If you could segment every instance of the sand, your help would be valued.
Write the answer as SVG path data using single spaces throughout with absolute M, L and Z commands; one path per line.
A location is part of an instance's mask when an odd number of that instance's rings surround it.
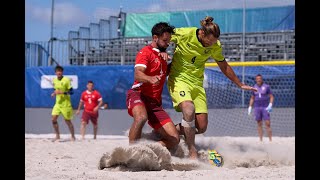
M 273 137 L 273 142 L 268 142 L 267 137 L 263 143 L 258 141 L 258 137 L 205 137 L 197 134 L 196 143 L 201 152 L 205 153 L 207 149 L 216 149 L 224 158 L 224 163 L 223 167 L 219 167 L 213 166 L 206 162 L 194 161 L 172 156 L 168 156 L 168 152 L 152 142 L 144 141 L 140 144 L 133 146 L 128 146 L 128 140 L 126 136 L 113 136 L 101 135 L 95 140 L 92 139 L 93 135 L 88 134 L 85 140 L 80 140 L 80 135 L 76 135 L 77 140 L 72 142 L 69 135 L 65 134 L 61 134 L 61 141 L 52 142 L 53 134 L 25 134 L 25 179 L 30 180 L 48 180 L 52 179 L 67 180 L 102 179 L 106 180 L 141 179 L 193 179 L 202 180 L 213 179 L 217 180 L 252 179 L 295 179 L 295 137 Z M 101 159 L 105 154 L 114 159 L 112 162 L 108 158 L 108 163 L 113 165 L 112 167 L 99 169 Z M 183 139 L 179 144 L 183 153 L 187 153 Z M 125 164 L 117 165 L 121 161 Z

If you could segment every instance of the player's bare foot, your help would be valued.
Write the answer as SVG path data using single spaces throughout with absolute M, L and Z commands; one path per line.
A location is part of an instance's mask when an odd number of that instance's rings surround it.
M 61 137 L 57 136 L 51 141 L 54 142 L 59 141 L 61 139 L 59 138 Z
M 198 154 L 196 150 L 197 149 L 191 149 L 189 152 L 189 157 L 190 159 L 194 159 L 194 160 L 198 158 Z
M 75 141 L 77 139 L 75 137 L 71 137 L 71 141 Z
M 189 156 L 190 159 L 195 160 L 198 158 L 197 153 L 190 153 Z

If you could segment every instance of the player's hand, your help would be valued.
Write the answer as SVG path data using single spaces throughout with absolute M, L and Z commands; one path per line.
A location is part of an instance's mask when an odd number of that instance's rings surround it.
M 162 76 L 157 75 L 155 76 L 151 76 L 149 80 L 149 83 L 158 85 L 160 83 L 161 77 Z
M 96 106 L 93 110 L 93 112 L 97 112 L 98 110 L 98 106 Z
M 246 90 L 253 90 L 251 91 L 257 92 L 258 91 L 257 88 L 254 88 L 250 86 L 246 85 L 242 85 L 241 88 L 241 89 Z
M 248 115 L 251 115 L 252 110 L 252 106 L 249 106 L 248 109 Z
M 54 97 L 55 96 L 55 92 L 54 91 L 51 95 L 51 97 Z
M 272 103 L 269 103 L 268 107 L 266 109 L 268 113 L 272 112 Z
M 76 112 L 76 114 L 77 116 L 80 112 L 78 109 Z
M 57 94 L 62 94 L 64 93 L 60 90 L 55 90 L 54 93 Z
M 104 104 L 104 105 L 99 108 L 101 109 L 107 109 L 108 107 L 107 103 Z
M 163 60 L 168 61 L 169 59 L 173 59 L 166 53 L 168 52 L 160 52 L 159 55 Z

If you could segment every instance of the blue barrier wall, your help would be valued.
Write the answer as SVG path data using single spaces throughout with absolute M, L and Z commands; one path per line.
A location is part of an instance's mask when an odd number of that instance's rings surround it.
M 73 107 L 77 108 L 81 94 L 86 88 L 87 81 L 90 80 L 94 81 L 95 87 L 102 95 L 105 102 L 108 102 L 110 109 L 126 109 L 126 92 L 132 85 L 134 78 L 134 65 L 128 65 L 126 66 L 64 66 L 64 75 L 76 75 L 78 78 L 78 87 L 75 92 L 71 97 Z M 264 81 L 270 85 L 275 97 L 274 107 L 295 107 L 295 66 L 258 66 L 256 67 L 245 67 L 245 83 L 249 85 L 254 85 L 254 80 L 257 73 L 262 74 Z M 229 108 L 242 107 L 242 90 L 237 87 L 227 78 L 222 74 L 219 68 L 206 68 L 205 73 L 206 79 L 204 83 L 207 95 L 208 108 Z M 50 98 L 53 88 L 45 89 L 41 88 L 41 75 L 54 75 L 54 67 L 32 67 L 26 68 L 25 75 L 25 107 L 53 107 L 56 98 Z M 162 97 L 164 108 L 172 108 L 171 98 L 165 85 Z M 232 67 L 241 80 L 243 67 Z M 249 104 L 250 92 L 245 91 L 244 95 L 245 107 Z
M 91 80 L 95 83 L 95 88 L 100 92 L 105 102 L 108 102 L 110 108 L 117 109 L 126 108 L 125 101 L 125 94 L 126 90 L 130 88 L 132 84 L 133 80 L 133 66 L 68 66 L 64 66 L 64 75 L 78 75 L 78 87 L 75 92 L 71 97 L 73 107 L 76 108 L 78 105 L 81 94 L 86 89 L 87 81 Z M 54 89 L 42 89 L 40 85 L 42 75 L 54 75 L 54 67 L 33 67 L 29 68 L 26 68 L 25 85 L 25 107 L 53 107 L 56 100 L 50 97 L 50 96 Z

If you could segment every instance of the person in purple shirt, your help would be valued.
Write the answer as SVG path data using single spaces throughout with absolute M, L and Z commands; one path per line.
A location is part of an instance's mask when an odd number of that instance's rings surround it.
M 259 90 L 256 92 L 252 92 L 252 94 L 249 103 L 248 111 L 248 115 L 251 115 L 252 107 L 253 105 L 254 107 L 255 120 L 257 121 L 259 138 L 261 142 L 263 138 L 263 124 L 262 119 L 265 123 L 266 129 L 269 139 L 270 143 L 272 140 L 272 131 L 270 125 L 270 113 L 272 110 L 272 105 L 274 101 L 274 97 L 272 93 L 271 89 L 269 85 L 263 82 L 263 79 L 261 74 L 257 74 L 255 78 L 256 84 L 253 86 Z

